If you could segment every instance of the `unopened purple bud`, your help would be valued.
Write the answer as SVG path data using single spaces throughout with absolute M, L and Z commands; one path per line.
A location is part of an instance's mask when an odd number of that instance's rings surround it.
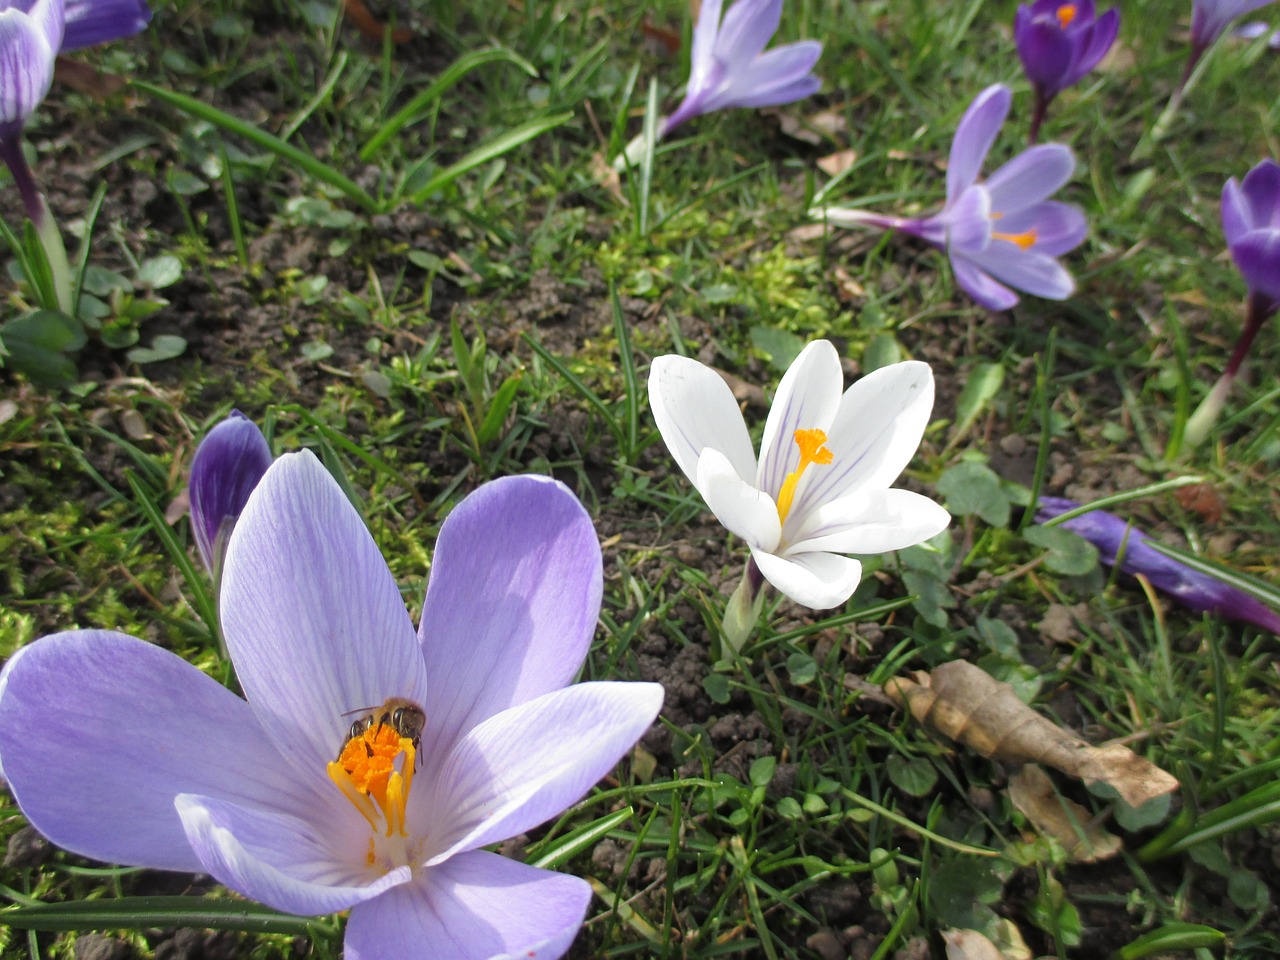
M 1280 635 L 1280 614 L 1249 594 L 1160 552 L 1150 545 L 1151 537 L 1114 514 L 1101 510 L 1093 510 L 1057 525 L 1078 535 L 1095 546 L 1103 563 L 1114 566 L 1119 558 L 1119 570 L 1131 576 L 1142 575 L 1155 587 L 1189 609 L 1249 623 Z M 1066 498 L 1041 496 L 1034 519 L 1041 524 L 1081 505 Z
M 202 560 L 212 576 L 216 579 L 222 553 L 231 530 L 255 488 L 273 461 L 270 448 L 260 428 L 238 411 L 234 410 L 209 432 L 200 444 L 192 461 L 189 491 L 190 513 L 193 532 Z
M 1280 303 L 1280 165 L 1269 158 L 1260 162 L 1239 182 L 1234 178 L 1229 179 L 1223 189 L 1221 204 L 1221 218 L 1229 250 L 1251 293 L 1264 299 L 1273 312 Z

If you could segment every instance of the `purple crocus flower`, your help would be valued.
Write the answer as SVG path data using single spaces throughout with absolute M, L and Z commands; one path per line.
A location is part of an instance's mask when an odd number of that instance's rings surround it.
M 1221 217 L 1228 248 L 1248 288 L 1244 327 L 1223 373 L 1187 423 L 1183 437 L 1190 447 L 1204 441 L 1219 416 L 1255 338 L 1267 320 L 1280 309 L 1280 165 L 1268 157 L 1257 165 L 1240 182 L 1231 177 L 1224 186 L 1221 202 Z
M 1096 546 L 1102 563 L 1113 566 L 1119 561 L 1119 570 L 1131 576 L 1142 575 L 1154 586 L 1191 610 L 1250 623 L 1280 635 L 1280 614 L 1253 597 L 1215 577 L 1201 572 L 1150 547 L 1151 537 L 1114 514 L 1101 510 L 1093 510 L 1058 524 Z M 1065 498 L 1041 496 L 1035 518 L 1040 524 L 1081 505 Z
M 287 913 L 310 915 L 349 910 L 344 946 L 347 960 L 400 960 L 405 957 L 559 957 L 568 949 L 586 912 L 591 888 L 582 880 L 513 861 L 482 848 L 528 830 L 563 811 L 607 773 L 653 721 L 663 698 L 659 684 L 613 682 L 570 684 L 585 658 L 597 620 L 602 588 L 602 557 L 591 521 L 567 487 L 544 477 L 511 477 L 485 484 L 456 507 L 440 531 L 420 626 L 415 632 L 395 581 L 356 511 L 312 453 L 279 457 L 254 491 L 228 543 L 221 598 L 222 626 L 245 700 L 161 647 L 108 630 L 53 634 L 19 650 L 0 675 L 0 757 L 10 788 L 30 822 L 55 843 L 96 860 L 210 874 L 229 888 Z
M 274 460 L 269 445 L 257 425 L 235 409 L 226 418 L 211 430 L 201 442 L 192 461 L 189 494 L 192 529 L 198 550 L 206 568 L 215 579 L 232 528 L 245 507 L 250 495 Z
M 1015 16 L 1014 36 L 1017 50 L 1025 72 L 1034 87 L 1036 98 L 1029 140 L 1035 142 L 1049 104 L 1058 93 L 1078 82 L 1102 60 L 1116 38 L 1120 21 L 1119 10 L 1113 9 L 1096 18 L 1093 0 L 1082 0 L 1078 3 L 1061 0 L 1035 0 L 1033 4 L 1020 6 Z
M 813 210 L 810 215 L 844 226 L 864 225 L 907 232 L 948 253 L 958 285 L 980 305 L 992 310 L 1007 310 L 1019 301 L 1013 288 L 1049 299 L 1065 299 L 1074 291 L 1074 281 L 1056 258 L 1080 245 L 1088 230 L 1083 212 L 1076 206 L 1047 199 L 1071 178 L 1076 161 L 1068 147 L 1055 144 L 1031 146 L 980 183 L 979 171 L 1011 107 L 1011 91 L 999 83 L 984 90 L 964 113 L 952 144 L 947 172 L 947 201 L 942 211 L 926 218 L 902 218 L 842 207 Z

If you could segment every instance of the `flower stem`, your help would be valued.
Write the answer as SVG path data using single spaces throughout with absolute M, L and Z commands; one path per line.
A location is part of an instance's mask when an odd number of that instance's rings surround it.
M 1047 113 L 1047 109 L 1050 99 L 1045 97 L 1037 85 L 1035 93 L 1035 102 L 1029 130 L 1028 141 L 1029 146 L 1033 146 L 1038 143 L 1040 130 Z
M 722 631 L 727 649 L 736 656 L 755 630 L 763 604 L 765 594 L 763 577 L 753 557 L 747 563 L 740 583 L 728 600 L 722 622 Z
M 1258 333 L 1267 319 L 1280 308 L 1280 304 L 1257 292 L 1251 292 L 1247 302 L 1245 325 L 1222 374 L 1189 419 L 1185 427 L 1183 439 L 1188 448 L 1194 448 L 1206 439 L 1223 410 L 1236 378 Z

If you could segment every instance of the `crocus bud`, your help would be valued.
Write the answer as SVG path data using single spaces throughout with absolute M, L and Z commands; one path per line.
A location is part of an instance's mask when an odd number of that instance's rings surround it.
M 1115 566 L 1118 559 L 1121 572 L 1133 576 L 1142 575 L 1155 587 L 1189 609 L 1249 623 L 1280 635 L 1280 614 L 1252 596 L 1211 575 L 1204 573 L 1160 552 L 1150 545 L 1151 537 L 1114 514 L 1101 510 L 1093 510 L 1057 525 L 1082 537 L 1097 548 L 1101 562 Z M 1039 498 L 1035 520 L 1041 523 L 1081 506 L 1069 499 L 1043 496 Z
M 1224 187 L 1221 203 L 1221 218 L 1229 250 L 1249 289 L 1251 296 L 1260 296 L 1270 304 L 1272 312 L 1280 305 L 1280 165 L 1268 157 L 1258 164 L 1239 182 L 1234 178 L 1229 179 Z
M 238 411 L 234 410 L 209 432 L 199 446 L 192 463 L 189 490 L 191 524 L 198 549 L 207 569 L 216 581 L 223 552 L 231 530 L 255 488 L 273 461 L 270 448 L 260 428 Z
M 1119 26 L 1119 10 L 1112 9 L 1096 19 L 1093 1 L 1069 2 L 1062 0 L 1035 0 L 1033 4 L 1020 6 L 1015 16 L 1014 39 L 1025 73 L 1034 86 L 1037 98 L 1031 140 L 1035 140 L 1046 106 L 1058 93 L 1078 82 L 1102 60 L 1115 40 Z

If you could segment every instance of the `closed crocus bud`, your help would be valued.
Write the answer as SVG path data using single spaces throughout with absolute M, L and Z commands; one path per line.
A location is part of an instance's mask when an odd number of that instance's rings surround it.
M 1120 18 L 1119 11 L 1114 9 L 1096 18 L 1092 0 L 1076 3 L 1059 0 L 1038 0 L 1019 8 L 1015 17 L 1014 38 L 1025 73 L 1035 88 L 1036 102 L 1030 139 L 1035 141 L 1049 102 L 1061 91 L 1075 84 L 1094 68 L 1108 52 L 1117 35 Z
M 226 418 L 209 432 L 199 446 L 192 463 L 189 490 L 191 524 L 197 546 L 206 568 L 216 580 L 227 540 L 249 497 L 273 461 L 270 447 L 258 426 L 238 411 L 233 410 Z
M 1280 614 L 1250 595 L 1209 574 L 1204 573 L 1160 552 L 1151 545 L 1151 537 L 1116 515 L 1102 510 L 1093 510 L 1057 525 L 1087 540 L 1097 548 L 1101 562 L 1114 566 L 1130 576 L 1142 576 L 1154 586 L 1188 609 L 1249 623 L 1280 635 Z M 1081 506 L 1066 498 L 1040 497 L 1035 519 L 1041 523 Z

